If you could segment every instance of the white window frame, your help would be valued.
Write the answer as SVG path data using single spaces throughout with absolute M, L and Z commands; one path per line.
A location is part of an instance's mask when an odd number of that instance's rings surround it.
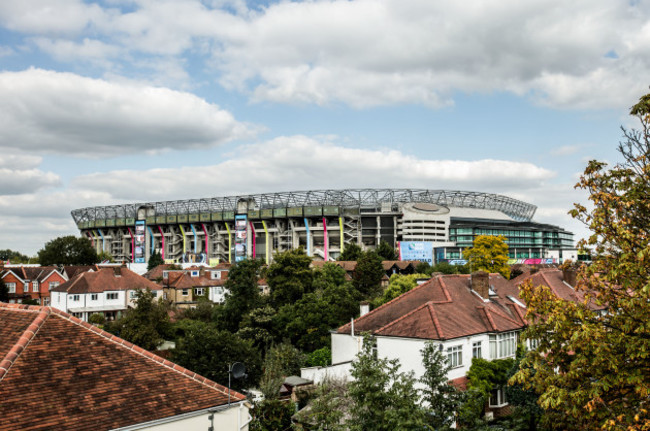
M 106 295 L 106 300 L 115 300 L 119 299 L 119 294 L 116 292 L 107 292 Z
M 446 348 L 447 357 L 447 361 L 451 368 L 455 368 L 462 367 L 463 365 L 462 345 L 458 345 L 452 346 Z
M 472 358 L 482 358 L 482 341 L 472 342 Z
M 49 282 L 49 290 L 53 290 L 52 289 L 57 287 L 61 284 L 60 283 L 59 281 L 52 281 L 54 282 Z
M 201 296 L 205 295 L 205 288 L 203 287 L 195 287 L 194 290 L 194 295 L 197 296 Z
M 498 359 L 512 357 L 516 356 L 517 342 L 517 332 L 515 331 L 489 335 L 490 355 L 490 359 Z
M 95 293 L 90 295 L 90 299 L 91 301 L 95 301 L 98 300 L 98 294 Z
M 74 302 L 79 302 L 80 300 L 80 295 L 78 294 L 75 294 L 71 295 L 71 301 Z
M 199 271 L 197 270 L 192 270 L 191 273 L 191 277 L 198 277 L 199 275 Z
M 189 291 L 190 289 L 185 288 L 181 290 L 182 297 L 183 296 L 189 296 Z
M 508 405 L 506 397 L 505 388 L 502 386 L 492 390 L 490 393 L 489 402 L 489 407 L 496 408 L 500 408 Z
M 33 281 L 32 284 L 32 291 L 34 292 L 38 292 L 39 290 L 39 285 L 38 281 Z
M 16 283 L 14 282 L 7 282 L 5 284 L 8 290 L 8 293 L 16 293 Z

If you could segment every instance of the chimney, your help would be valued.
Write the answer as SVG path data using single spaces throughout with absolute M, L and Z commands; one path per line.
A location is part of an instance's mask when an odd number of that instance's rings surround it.
M 563 280 L 568 284 L 573 287 L 577 286 L 576 285 L 577 279 L 577 270 L 574 268 L 569 268 L 571 267 L 567 268 L 563 268 L 562 270 L 563 274 Z
M 368 313 L 369 313 L 369 303 L 365 301 L 364 301 L 360 303 L 360 317 Z
M 489 299 L 489 273 L 482 271 L 477 271 L 471 274 L 471 288 L 480 295 L 483 299 Z
M 530 273 L 531 275 L 537 273 L 539 270 L 540 269 L 536 266 L 534 266 L 530 268 Z

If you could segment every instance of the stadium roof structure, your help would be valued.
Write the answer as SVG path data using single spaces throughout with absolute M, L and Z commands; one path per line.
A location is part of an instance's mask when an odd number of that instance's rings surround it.
M 115 205 L 91 207 L 73 210 L 71 214 L 76 223 L 95 220 L 118 218 L 135 218 L 140 207 L 152 210 L 152 215 L 173 215 L 206 213 L 222 211 L 236 211 L 239 202 L 252 203 L 255 209 L 267 209 L 287 207 L 318 206 L 335 206 L 353 208 L 381 207 L 386 204 L 394 204 L 416 202 L 430 203 L 449 207 L 472 208 L 500 211 L 517 221 L 530 221 L 535 213 L 537 206 L 502 195 L 481 192 L 421 189 L 340 189 L 267 193 L 221 197 L 153 202 L 131 203 Z

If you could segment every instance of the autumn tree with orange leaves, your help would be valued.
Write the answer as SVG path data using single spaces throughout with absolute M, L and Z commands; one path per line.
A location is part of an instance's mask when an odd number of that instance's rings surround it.
M 524 336 L 539 341 L 539 348 L 528 353 L 522 362 L 521 368 L 512 380 L 536 391 L 540 395 L 538 403 L 546 411 L 546 425 L 552 429 L 650 430 L 650 280 L 650 93 L 632 107 L 631 113 L 641 121 L 640 130 L 623 130 L 624 140 L 618 145 L 623 161 L 610 168 L 604 162 L 590 161 L 575 188 L 588 190 L 593 209 L 577 204 L 570 214 L 587 225 L 592 235 L 578 245 L 594 249 L 592 265 L 580 268 L 576 289 L 584 293 L 586 299 L 580 303 L 571 303 L 559 299 L 545 287 L 525 286 L 522 295 L 528 306 L 527 317 L 532 323 Z M 594 305 L 607 306 L 608 312 L 604 314 L 594 309 Z

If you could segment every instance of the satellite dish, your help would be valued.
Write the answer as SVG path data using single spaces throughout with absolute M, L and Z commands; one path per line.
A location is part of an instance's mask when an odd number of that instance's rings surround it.
M 240 379 L 246 377 L 246 368 L 244 364 L 240 362 L 236 362 L 232 364 L 230 372 L 231 372 L 233 377 L 236 379 Z

